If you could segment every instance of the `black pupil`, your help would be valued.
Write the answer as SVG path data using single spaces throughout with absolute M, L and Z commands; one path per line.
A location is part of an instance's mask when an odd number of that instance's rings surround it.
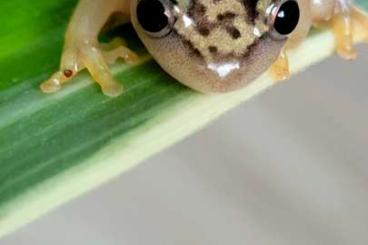
M 282 35 L 288 35 L 292 33 L 295 29 L 298 24 L 300 16 L 300 12 L 298 4 L 296 1 L 288 1 L 283 4 L 280 7 L 275 20 L 274 27 L 276 31 Z
M 137 11 L 137 18 L 140 24 L 146 31 L 154 33 L 160 32 L 162 30 L 168 25 L 168 18 L 165 13 L 165 8 L 160 0 L 142 0 L 138 2 Z

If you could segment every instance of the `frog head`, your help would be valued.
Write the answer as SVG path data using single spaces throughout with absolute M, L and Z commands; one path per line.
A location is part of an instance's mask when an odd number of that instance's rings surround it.
M 300 18 L 300 10 L 297 0 L 133 0 L 131 4 L 131 14 L 132 22 L 139 36 L 148 50 L 165 71 L 184 84 L 202 92 L 209 93 L 228 92 L 245 86 L 255 79 L 268 69 L 277 58 L 289 37 L 297 26 Z

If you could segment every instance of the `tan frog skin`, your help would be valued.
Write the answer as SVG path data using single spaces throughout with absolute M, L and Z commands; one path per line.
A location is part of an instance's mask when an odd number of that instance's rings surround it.
M 331 28 L 336 38 L 336 49 L 341 56 L 348 59 L 355 58 L 356 54 L 353 44 L 355 25 L 359 25 L 368 39 L 368 19 L 366 15 L 347 0 L 210 0 L 154 0 L 164 7 L 168 22 L 161 32 L 153 33 L 143 28 L 137 15 L 137 9 L 142 0 L 80 0 L 71 20 L 65 38 L 65 44 L 59 71 L 41 85 L 41 90 L 47 93 L 56 92 L 82 70 L 87 69 L 106 95 L 113 97 L 120 95 L 123 91 L 121 83 L 116 81 L 111 72 L 108 65 L 121 58 L 130 63 L 134 63 L 139 59 L 137 55 L 125 46 L 124 42 L 115 40 L 109 45 L 99 43 L 97 37 L 112 15 L 118 13 L 126 18 L 122 22 L 131 21 L 140 38 L 150 53 L 163 69 L 180 82 L 198 91 L 205 93 L 220 93 L 232 91 L 244 87 L 270 68 L 272 73 L 276 79 L 283 79 L 289 76 L 287 54 L 288 50 L 298 45 L 306 37 L 312 25 L 325 25 Z M 299 21 L 294 31 L 288 35 L 276 35 L 273 21 L 277 15 L 278 7 L 289 1 L 297 2 L 300 13 Z

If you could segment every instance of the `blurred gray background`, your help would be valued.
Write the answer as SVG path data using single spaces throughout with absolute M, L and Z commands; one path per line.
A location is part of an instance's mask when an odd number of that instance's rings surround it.
M 361 47 L 359 60 L 350 63 L 334 57 L 316 66 L 235 109 L 202 131 L 164 152 L 148 160 L 138 168 L 103 187 L 72 202 L 0 241 L 0 244 L 12 245 L 31 244 L 44 245 L 74 244 L 105 245 L 177 245 L 250 244 L 254 245 L 337 244 L 368 244 L 368 95 L 368 47 Z

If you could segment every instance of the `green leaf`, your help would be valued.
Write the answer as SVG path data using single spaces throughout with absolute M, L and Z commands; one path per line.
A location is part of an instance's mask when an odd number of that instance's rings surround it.
M 98 87 L 86 73 L 82 74 L 60 92 L 53 95 L 42 94 L 39 90 L 39 84 L 57 69 L 61 52 L 64 32 L 76 0 L 37 0 L 31 1 L 13 0 L 0 2 L 1 17 L 0 44 L 0 223 L 0 237 L 29 222 L 50 210 L 96 187 L 130 169 L 151 155 L 171 145 L 197 130 L 230 109 L 273 85 L 272 79 L 268 75 L 264 75 L 250 86 L 240 91 L 224 95 L 208 96 L 197 93 L 183 86 L 163 72 L 144 49 L 130 27 L 122 27 L 128 42 L 142 57 L 140 63 L 132 66 L 120 63 L 113 67 L 114 74 L 126 86 L 126 93 L 115 100 L 104 96 Z M 334 40 L 331 33 L 325 32 L 313 35 L 299 48 L 291 54 L 292 72 L 297 72 L 329 56 L 334 50 Z M 368 10 L 368 3 L 362 0 L 361 2 Z

